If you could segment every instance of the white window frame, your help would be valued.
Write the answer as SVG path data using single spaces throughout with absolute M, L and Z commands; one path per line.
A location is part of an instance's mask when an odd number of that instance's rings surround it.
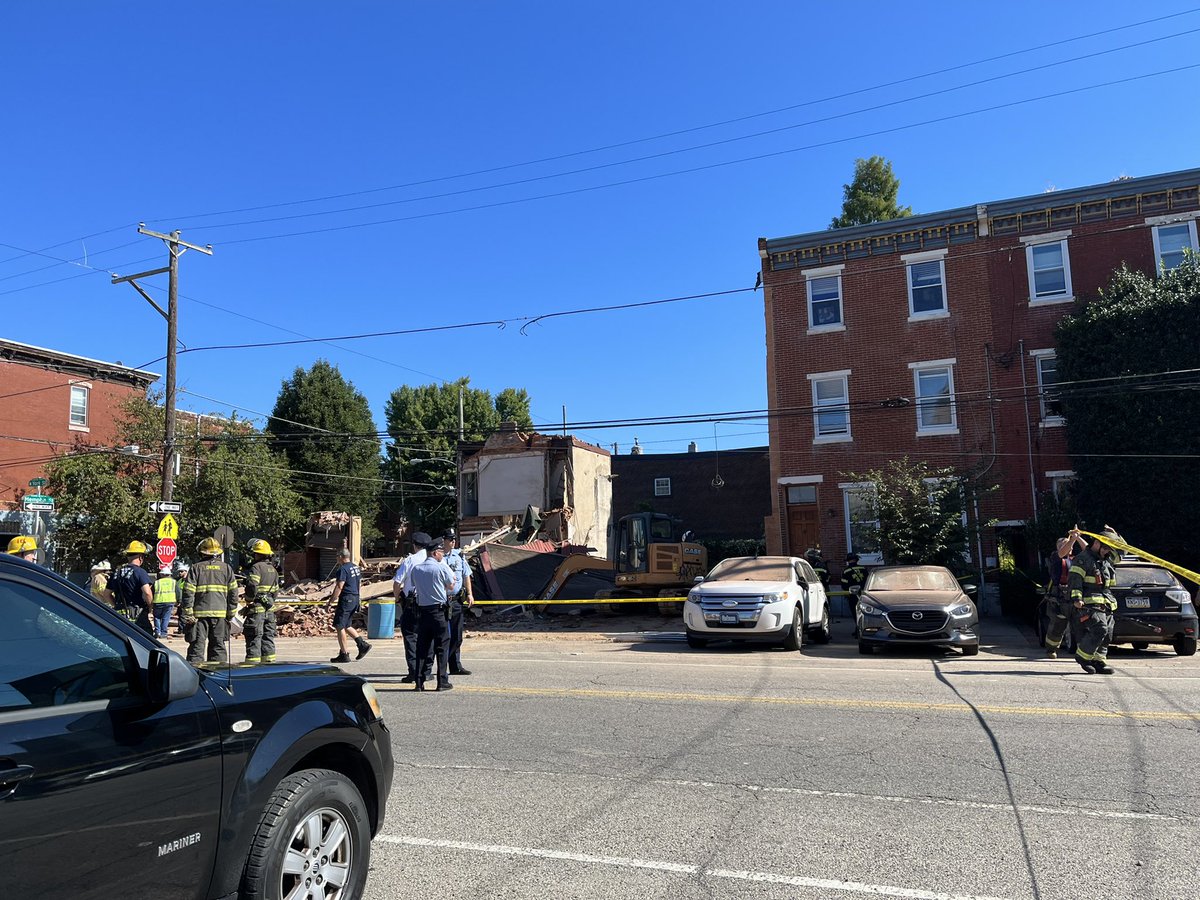
M 1044 473 L 1049 485 L 1050 491 L 1060 503 L 1063 498 L 1061 489 L 1073 483 L 1076 479 L 1076 473 L 1072 470 L 1052 470 Z
M 916 436 L 949 435 L 959 435 L 955 389 L 954 369 L 956 365 L 956 358 L 945 359 L 909 363 L 908 368 L 912 371 L 917 425 Z M 948 375 L 950 420 L 948 425 L 927 427 L 922 425 L 921 413 L 923 405 L 920 388 L 920 374 L 925 371 L 945 369 Z
M 1058 232 L 1020 238 L 1026 246 L 1027 277 L 1029 293 L 1029 302 L 1031 306 L 1043 306 L 1071 302 L 1075 301 L 1070 263 L 1068 238 L 1072 235 L 1070 231 Z M 1034 249 L 1052 244 L 1059 244 L 1061 249 L 1065 287 L 1065 293 L 1039 296 L 1037 292 L 1034 263 Z
M 878 488 L 874 482 L 848 482 L 837 484 L 843 494 L 843 516 L 845 524 L 845 532 L 847 553 L 857 552 L 859 556 L 859 562 L 863 564 L 881 564 L 883 560 L 881 551 L 867 552 L 855 548 L 853 544 L 853 523 L 851 517 L 850 498 L 852 493 L 867 491 L 874 493 L 877 498 Z M 880 527 L 877 517 L 874 522 L 876 528 Z
M 1041 364 L 1044 359 L 1057 359 L 1056 350 L 1052 348 L 1031 350 L 1029 354 L 1033 361 L 1038 389 L 1038 395 L 1040 423 L 1043 427 L 1062 427 L 1065 423 L 1065 416 L 1048 414 L 1046 408 L 1045 389 Z
M 852 442 L 852 435 L 850 417 L 848 379 L 852 371 L 850 369 L 810 374 L 806 376 L 810 382 L 813 408 L 813 444 Z M 824 434 L 820 433 L 819 415 L 821 411 L 844 410 L 846 417 L 846 431 Z M 817 397 L 817 382 L 841 380 L 843 402 L 832 404 L 826 402 L 825 408 L 821 406 Z
M 949 317 L 948 294 L 946 276 L 945 260 L 949 248 L 903 255 L 901 259 L 905 266 L 906 289 L 908 298 L 909 322 L 916 322 Z M 941 310 L 935 310 L 915 312 L 913 302 L 912 265 L 923 263 L 937 261 L 939 265 L 943 304 Z
M 90 432 L 90 394 L 92 385 L 83 383 L 71 383 L 68 410 L 68 429 L 75 431 Z M 82 393 L 84 410 L 82 422 L 75 422 L 74 415 L 75 398 L 77 390 Z
M 807 335 L 824 333 L 841 332 L 846 330 L 845 319 L 845 305 L 841 274 L 845 268 L 844 264 L 807 270 L 803 273 L 806 284 L 806 304 L 808 320 Z M 827 278 L 836 278 L 838 291 L 838 301 L 839 313 L 838 322 L 824 325 L 816 325 L 813 310 L 813 281 Z
M 655 477 L 653 485 L 654 493 L 654 497 L 668 497 L 672 496 L 671 477 Z
M 1160 228 L 1187 225 L 1191 249 L 1193 254 L 1200 253 L 1200 246 L 1198 242 L 1196 218 L 1200 213 L 1194 212 L 1185 214 L 1149 218 L 1145 221 L 1151 226 L 1156 275 L 1170 270 L 1164 269 L 1162 265 L 1160 238 Z
M 961 505 L 960 522 L 965 534 L 964 548 L 960 555 L 964 562 L 971 562 L 973 558 L 971 548 L 972 544 L 969 525 L 964 479 L 953 476 L 947 477 L 928 477 L 923 479 L 924 483 L 930 487 L 930 493 L 927 495 L 931 505 L 933 501 L 932 490 L 934 486 L 949 482 L 958 483 Z

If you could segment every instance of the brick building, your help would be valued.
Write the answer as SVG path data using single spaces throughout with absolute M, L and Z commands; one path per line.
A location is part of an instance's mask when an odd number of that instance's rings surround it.
M 691 530 L 702 540 L 762 539 L 764 519 L 771 513 L 771 479 L 767 447 L 705 452 L 626 454 L 612 457 L 614 520 L 647 508 L 679 518 L 683 528 Z
M 982 204 L 857 227 L 759 240 L 765 299 L 772 505 L 766 524 L 768 552 L 798 552 L 819 541 L 828 557 L 840 559 L 849 546 L 877 561 L 856 523 L 869 507 L 870 489 L 850 476 L 903 456 L 980 474 L 1000 487 L 980 500 L 979 521 L 999 520 L 998 529 L 1015 529 L 1033 515 L 1043 492 L 1060 490 L 1072 478 L 1062 419 L 1051 388 L 1056 382 L 1054 328 L 1061 317 L 1095 294 L 1121 265 L 1147 272 L 1180 264 L 1184 249 L 1197 250 L 1200 168 Z M 994 556 L 995 533 L 988 530 L 976 555 Z
M 8 340 L 0 340 L 0 510 L 19 510 L 30 480 L 43 475 L 45 463 L 80 446 L 113 446 L 114 437 L 113 420 L 122 402 L 129 398 L 142 396 L 159 375 L 127 367 Z M 19 517 L 8 515 L 10 530 L 20 527 Z

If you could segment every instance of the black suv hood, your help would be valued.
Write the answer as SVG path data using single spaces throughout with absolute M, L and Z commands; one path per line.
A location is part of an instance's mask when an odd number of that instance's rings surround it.
M 206 664 L 198 667 L 206 676 L 223 680 L 228 678 L 238 682 L 253 679 L 289 677 L 312 677 L 337 678 L 353 677 L 334 665 L 315 663 L 284 663 L 263 664 Z

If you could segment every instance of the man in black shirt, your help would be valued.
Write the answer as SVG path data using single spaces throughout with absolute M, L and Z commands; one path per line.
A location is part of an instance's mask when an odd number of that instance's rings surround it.
M 347 636 L 354 641 L 358 649 L 356 659 L 361 660 L 370 650 L 372 645 L 365 640 L 351 625 L 352 614 L 359 609 L 360 599 L 361 570 L 351 560 L 351 553 L 347 548 L 339 552 L 339 566 L 335 573 L 336 583 L 330 603 L 336 604 L 333 622 L 337 635 L 340 654 L 330 659 L 335 663 L 351 662 L 347 647 Z

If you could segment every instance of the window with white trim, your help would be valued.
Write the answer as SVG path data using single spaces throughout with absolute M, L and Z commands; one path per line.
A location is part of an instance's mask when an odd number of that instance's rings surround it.
M 813 408 L 814 442 L 851 441 L 849 409 L 848 404 L 848 379 L 850 369 L 836 372 L 810 374 L 808 377 L 812 386 Z
M 934 317 L 947 313 L 944 259 L 936 259 L 911 263 L 907 267 L 907 272 L 910 318 Z
M 1196 220 L 1192 220 L 1158 225 L 1153 227 L 1153 241 L 1156 261 L 1160 271 L 1170 271 L 1183 263 L 1188 251 L 1194 254 L 1198 252 Z
M 1060 504 L 1074 496 L 1076 485 L 1076 477 L 1074 472 L 1069 470 L 1046 472 L 1050 487 L 1050 491 Z
M 1056 354 L 1052 351 L 1035 351 L 1033 355 L 1036 369 L 1039 397 L 1040 416 L 1043 424 L 1060 424 L 1064 421 L 1061 402 L 1055 389 L 1058 382 Z
M 815 485 L 795 485 L 786 487 L 787 504 L 815 504 L 817 501 L 817 489 Z
M 1067 239 L 1039 244 L 1029 244 L 1026 248 L 1027 263 L 1030 297 L 1031 302 L 1061 301 L 1073 298 Z
M 90 392 L 89 388 L 78 385 L 72 385 L 70 391 L 69 422 L 72 426 L 87 427 L 88 419 Z
M 667 497 L 671 496 L 671 479 L 668 477 L 656 477 L 654 480 L 654 496 L 659 497 Z
M 810 330 L 843 326 L 841 290 L 841 275 L 836 274 L 806 279 L 807 286 Z
M 954 393 L 953 370 L 955 359 L 909 364 L 913 372 L 916 401 L 917 434 L 949 434 L 958 433 Z
M 868 482 L 839 485 L 843 490 L 844 515 L 846 526 L 847 552 L 853 552 L 858 554 L 862 563 L 878 563 L 882 561 L 878 540 L 880 522 L 877 505 L 877 490 L 874 484 Z

